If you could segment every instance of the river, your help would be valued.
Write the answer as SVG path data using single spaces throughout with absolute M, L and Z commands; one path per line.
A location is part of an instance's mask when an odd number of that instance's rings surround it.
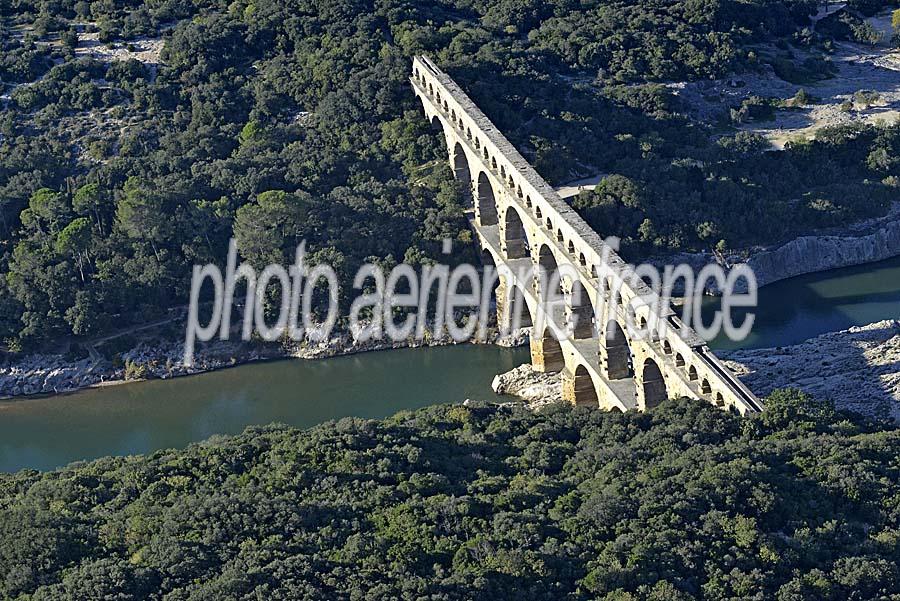
M 489 387 L 493 376 L 528 360 L 528 349 L 502 349 L 494 347 L 469 345 L 384 351 L 316 361 L 289 360 L 250 364 L 190 377 L 119 385 L 52 397 L 0 403 L 0 472 L 26 468 L 51 469 L 73 461 L 113 455 L 144 453 L 163 448 L 182 447 L 215 434 L 234 434 L 251 424 L 281 422 L 303 427 L 346 416 L 386 417 L 400 410 L 472 398 L 497 399 Z M 821 333 L 900 316 L 900 257 L 885 262 L 792 278 L 763 288 L 752 335 L 740 345 L 720 338 L 710 343 L 714 349 L 763 347 L 793 344 Z M 709 300 L 707 311 L 715 309 L 716 301 Z

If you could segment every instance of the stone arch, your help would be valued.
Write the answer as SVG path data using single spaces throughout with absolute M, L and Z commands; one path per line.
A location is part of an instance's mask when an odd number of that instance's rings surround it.
M 472 179 L 468 159 L 462 146 L 458 141 L 453 146 L 452 161 L 453 169 L 456 180 L 470 188 Z
M 497 169 L 497 162 L 495 157 L 491 157 L 491 167 L 495 172 Z
M 571 389 L 565 391 L 567 399 L 574 405 L 595 408 L 599 407 L 599 400 L 594 382 L 587 368 L 581 363 L 575 370 L 573 377 L 572 375 Z
M 521 186 L 518 186 L 517 189 L 517 195 L 519 199 L 523 198 L 523 192 Z
M 541 372 L 557 372 L 562 370 L 565 366 L 562 350 L 558 340 L 553 335 L 550 328 L 545 328 L 543 332 L 540 336 L 532 336 L 530 344 L 533 370 Z
M 587 261 L 585 256 L 584 253 L 580 253 L 579 258 L 579 263 L 582 267 L 586 267 L 587 265 Z
M 494 225 L 498 225 L 498 218 L 496 205 L 496 201 L 493 189 L 487 176 L 484 172 L 480 172 L 478 177 L 476 195 L 477 193 L 477 211 L 479 223 L 484 226 Z
M 672 347 L 669 341 L 664 339 L 663 344 L 663 348 L 664 354 L 669 355 L 671 355 L 673 351 Z
M 721 392 L 717 392 L 715 396 L 715 401 L 717 406 L 721 406 L 720 407 L 725 405 L 725 401 L 723 396 Z
M 704 394 L 711 394 L 712 390 L 711 385 L 708 379 L 704 378 L 701 384 L 701 393 Z
M 501 239 L 501 248 L 507 259 L 517 259 L 526 257 L 530 255 L 530 248 L 523 222 L 518 211 L 514 206 L 510 205 L 506 210 L 503 225 L 503 233 Z
M 505 166 L 501 164 L 500 167 L 500 171 L 499 173 L 501 182 L 505 185 L 506 181 Z
M 489 153 L 487 147 L 484 147 L 483 150 L 483 157 L 485 161 L 489 160 Z
M 576 280 L 572 283 L 572 290 L 567 296 L 567 301 L 566 308 L 568 321 L 571 325 L 572 329 L 572 335 L 574 339 L 583 339 L 592 338 L 594 333 L 594 309 L 587 291 L 580 281 Z
M 653 409 L 668 398 L 666 384 L 658 364 L 652 358 L 648 358 L 644 362 L 641 374 L 639 392 L 642 396 L 644 409 Z
M 569 253 L 573 255 L 575 254 L 575 248 L 573 240 L 569 240 L 567 247 Z
M 542 217 L 542 215 L 540 207 L 539 206 L 535 208 L 535 211 L 536 217 L 539 221 Z
M 564 240 L 563 232 L 562 232 L 561 228 L 557 229 L 556 238 L 558 242 L 563 242 Z
M 433 96 L 434 94 L 434 89 L 432 83 L 429 83 L 428 86 L 428 91 L 429 95 Z
M 698 372 L 695 366 L 691 365 L 688 371 L 689 380 L 692 381 L 696 381 L 698 378 Z
M 552 221 L 551 220 L 548 216 L 545 223 L 547 229 L 552 231 L 553 227 Z
M 539 250 L 538 257 L 538 265 L 541 269 L 535 274 L 535 278 L 543 277 L 547 277 L 547 293 L 551 292 L 549 289 L 550 282 L 553 282 L 554 274 L 558 273 L 558 265 L 555 257 L 551 249 L 547 244 L 542 244 Z M 558 282 L 556 291 L 557 296 L 562 294 L 562 278 L 557 274 L 556 278 Z M 538 281 L 537 289 L 543 292 L 543 288 Z
M 681 353 L 677 353 L 675 357 L 675 365 L 678 367 L 684 367 L 685 365 L 685 360 L 682 354 Z
M 525 200 L 526 202 L 526 207 L 530 209 L 531 207 L 532 209 L 532 201 L 530 197 L 531 196 L 526 196 Z
M 611 319 L 604 332 L 600 332 L 601 339 L 600 341 L 601 355 L 606 377 L 611 380 L 627 378 L 633 376 L 633 371 L 630 347 L 624 331 L 617 321 Z

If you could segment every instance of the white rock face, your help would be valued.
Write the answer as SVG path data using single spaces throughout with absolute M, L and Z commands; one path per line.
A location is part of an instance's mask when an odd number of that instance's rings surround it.
M 492 389 L 498 394 L 504 394 L 518 397 L 534 408 L 557 402 L 562 402 L 562 381 L 559 373 L 543 373 L 534 371 L 530 364 L 524 364 L 502 374 L 497 375 L 492 382 Z
M 886 320 L 864 326 L 822 335 L 793 346 L 722 353 L 727 363 L 756 394 L 763 396 L 777 388 L 796 387 L 816 396 L 833 400 L 837 406 L 868 415 L 889 416 L 900 421 L 900 320 Z
M 871 233 L 863 236 L 808 236 L 798 238 L 773 250 L 762 252 L 751 256 L 747 263 L 756 273 L 759 286 L 803 274 L 879 261 L 893 257 L 900 254 L 900 219 L 882 221 L 880 227 Z

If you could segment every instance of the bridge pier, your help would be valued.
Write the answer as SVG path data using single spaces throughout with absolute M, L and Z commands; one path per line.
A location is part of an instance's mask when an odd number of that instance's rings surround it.
M 555 339 L 549 331 L 545 331 L 544 335 L 539 338 L 533 334 L 530 339 L 530 346 L 532 366 L 535 371 L 547 373 L 548 372 L 559 372 L 565 368 L 565 360 L 560 343 Z

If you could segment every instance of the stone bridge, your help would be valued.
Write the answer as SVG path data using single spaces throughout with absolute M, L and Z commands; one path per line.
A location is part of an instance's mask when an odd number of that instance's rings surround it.
M 711 352 L 702 339 L 679 319 L 668 303 L 647 302 L 660 297 L 640 279 L 626 277 L 631 269 L 572 208 L 548 185 L 458 86 L 426 57 L 414 58 L 411 83 L 430 123 L 441 128 L 446 138 L 450 162 L 457 178 L 471 187 L 474 209 L 473 224 L 486 262 L 495 264 L 500 275 L 497 291 L 498 311 L 508 322 L 512 315 L 530 328 L 532 366 L 539 371 L 562 371 L 564 396 L 572 404 L 623 410 L 652 408 L 666 398 L 687 396 L 746 413 L 761 411 L 760 401 Z M 564 332 L 553 324 L 561 322 L 570 326 Z

